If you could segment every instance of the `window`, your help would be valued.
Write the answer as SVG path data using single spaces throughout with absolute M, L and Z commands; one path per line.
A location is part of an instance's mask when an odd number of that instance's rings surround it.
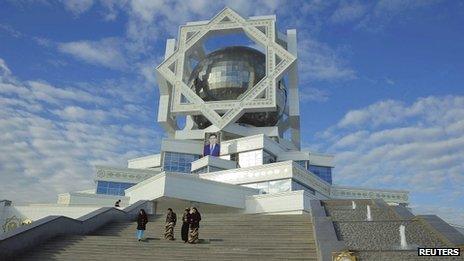
M 164 155 L 164 163 L 163 167 L 164 171 L 172 172 L 191 173 L 191 162 L 192 162 L 200 158 L 200 155 L 182 153 L 174 152 L 165 152 Z
M 196 170 L 192 171 L 192 173 L 197 174 L 207 173 L 208 171 L 207 172 L 207 167 L 205 166 L 206 167 L 202 167 Z
M 291 180 L 289 179 L 284 179 L 286 180 L 281 180 L 269 181 L 269 193 L 275 193 L 291 191 Z
M 220 171 L 224 170 L 224 169 L 212 166 L 209 166 L 209 172 L 213 172 Z
M 125 195 L 124 190 L 129 188 L 136 184 L 130 183 L 115 182 L 105 181 L 97 181 L 97 194 L 116 195 L 124 196 Z
M 331 173 L 332 168 L 331 167 L 317 166 L 313 165 L 309 165 L 308 168 L 308 170 L 319 177 L 323 180 L 331 184 L 332 184 L 332 171 Z
M 270 181 L 255 183 L 247 184 L 243 184 L 243 186 L 261 190 L 265 193 L 263 194 L 269 194 L 282 192 L 291 191 L 291 180 L 289 179 L 284 179 L 282 180 L 278 180 Z

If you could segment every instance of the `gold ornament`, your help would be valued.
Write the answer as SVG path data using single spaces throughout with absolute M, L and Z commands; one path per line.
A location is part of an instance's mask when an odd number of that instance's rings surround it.
M 332 255 L 332 260 L 335 261 L 356 261 L 357 259 L 353 252 L 352 252 L 348 250 L 344 250 L 346 251 L 337 252 L 333 252 Z

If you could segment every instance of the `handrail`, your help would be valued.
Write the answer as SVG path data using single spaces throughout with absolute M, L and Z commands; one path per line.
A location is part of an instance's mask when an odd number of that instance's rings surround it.
M 141 200 L 127 207 L 123 210 L 112 207 L 103 207 L 76 219 L 63 216 L 48 216 L 29 224 L 8 232 L 0 236 L 0 259 L 13 257 L 18 253 L 44 242 L 51 238 L 59 235 L 84 234 L 94 231 L 108 223 L 118 220 L 134 220 L 139 210 L 143 208 L 147 208 L 147 204 L 151 201 Z

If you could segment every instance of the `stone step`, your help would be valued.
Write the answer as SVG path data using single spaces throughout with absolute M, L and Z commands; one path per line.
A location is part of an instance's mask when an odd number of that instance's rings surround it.
M 267 247 L 287 249 L 298 248 L 315 245 L 315 241 L 310 239 L 306 240 L 297 240 L 293 241 L 289 240 L 284 240 L 277 242 L 269 240 L 270 241 L 249 241 L 251 240 L 244 241 L 234 240 L 212 240 L 200 238 L 205 245 L 212 246 L 218 246 L 243 245 L 251 247 Z M 123 241 L 108 240 L 107 242 L 103 243 L 99 241 L 84 240 L 80 241 L 66 241 L 48 244 L 54 247 L 65 247 L 69 245 L 76 246 L 85 246 L 89 247 L 96 246 L 108 246 L 108 242 L 115 246 L 117 245 L 122 246 L 128 245 L 135 246 L 139 243 L 135 237 L 130 239 Z M 144 241 L 148 242 L 154 247 L 167 247 L 180 244 L 184 244 L 182 240 L 180 239 L 164 243 L 162 242 L 166 240 L 160 239 L 154 240 L 149 238 L 149 239 L 144 238 Z M 175 245 L 174 241 L 180 242 Z
M 201 243 L 193 245 L 184 243 L 180 238 L 181 222 L 178 222 L 174 230 L 176 240 L 170 241 L 162 239 L 164 232 L 165 216 L 151 216 L 144 235 L 145 240 L 141 242 L 136 240 L 136 222 L 119 221 L 108 224 L 88 235 L 74 235 L 58 237 L 42 244 L 35 249 L 22 256 L 20 260 L 73 260 L 77 257 L 82 260 L 202 260 L 317 260 L 316 245 L 313 235 L 313 227 L 309 215 L 262 215 L 224 214 L 220 215 L 212 214 L 203 215 L 199 230 Z
M 178 256 L 172 255 L 160 256 L 132 254 L 133 255 L 110 255 L 106 254 L 95 255 L 97 254 L 89 255 L 80 255 L 79 260 L 145 260 L 163 260 L 172 261 L 185 260 L 194 261 L 198 260 L 205 261 L 215 261 L 219 260 L 228 261 L 238 261 L 251 260 L 255 261 L 282 260 L 295 260 L 293 261 L 302 260 L 318 260 L 315 254 L 307 256 L 282 256 L 282 257 L 270 255 L 241 254 L 233 254 L 232 256 L 228 256 L 221 254 L 200 255 Z M 34 260 L 32 261 L 41 260 L 76 260 L 76 255 L 72 253 L 68 254 L 59 254 L 52 252 L 50 253 L 41 253 L 33 256 L 23 257 L 17 260 Z
M 188 249 L 181 250 L 177 248 L 155 249 L 151 251 L 146 248 L 133 248 L 129 251 L 125 248 L 93 248 L 89 249 L 84 248 L 68 249 L 40 248 L 40 252 L 44 252 L 66 254 L 73 253 L 77 255 L 88 254 L 105 254 L 109 255 L 113 254 L 122 255 L 128 254 L 131 255 L 135 253 L 140 253 L 140 255 L 146 255 L 167 256 L 171 255 L 182 256 L 187 256 L 191 253 L 197 252 L 207 254 L 222 254 L 226 255 L 245 254 L 263 255 L 282 256 L 302 256 L 314 255 L 316 252 L 309 249 L 299 249 L 292 251 L 271 251 L 268 249 L 262 249 L 238 247 L 220 248 L 196 248 L 197 245 L 192 245 L 188 244 Z

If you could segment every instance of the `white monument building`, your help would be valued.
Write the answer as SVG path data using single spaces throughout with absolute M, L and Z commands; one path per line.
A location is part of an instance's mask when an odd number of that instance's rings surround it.
M 416 260 L 419 246 L 452 251 L 458 255 L 460 249 L 464 249 L 464 234 L 435 215 L 414 215 L 407 209 L 409 192 L 338 186 L 333 185 L 334 156 L 301 150 L 298 80 L 297 30 L 287 30 L 285 34 L 276 31 L 276 16 L 266 16 L 243 18 L 228 7 L 208 21 L 191 22 L 180 27 L 178 39 L 167 39 L 164 61 L 155 69 L 160 93 L 157 120 L 169 136 L 161 141 L 160 153 L 128 160 L 127 167 L 96 166 L 95 187 L 87 190 L 59 195 L 57 204 L 18 206 L 7 200 L 0 200 L 0 260 L 18 257 L 22 260 L 73 260 L 77 258 L 88 260 L 125 260 L 137 258 L 183 260 Z M 166 226 L 164 214 L 168 207 L 179 213 L 189 206 L 196 206 L 202 214 L 200 247 L 194 247 L 168 240 L 152 240 L 166 235 L 166 227 L 174 231 L 172 223 Z M 135 219 L 142 208 L 150 215 L 150 228 L 146 240 L 135 240 Z M 237 35 L 251 39 L 247 44 L 236 44 Z M 214 48 L 208 45 L 212 39 L 226 45 Z M 113 207 L 121 199 L 119 208 Z M 175 235 L 181 231 L 178 225 Z
M 97 166 L 95 194 L 81 193 L 72 193 L 60 196 L 60 203 L 70 204 L 90 201 L 96 198 L 107 199 L 112 203 L 123 195 L 126 205 L 141 199 L 168 204 L 201 204 L 212 207 L 233 207 L 248 213 L 302 213 L 308 211 L 309 199 L 354 198 L 381 198 L 392 204 L 408 204 L 408 192 L 332 186 L 333 156 L 300 149 L 300 120 L 298 86 L 297 32 L 292 28 L 285 33 L 277 32 L 275 16 L 265 16 L 244 18 L 229 8 L 226 8 L 209 21 L 190 22 L 180 27 L 178 39 L 169 39 L 166 44 L 165 59 L 156 69 L 159 91 L 158 121 L 170 137 L 162 140 L 160 153 L 130 160 L 126 169 Z M 230 46 L 207 53 L 204 46 L 205 41 L 218 35 L 243 33 L 265 52 L 246 46 Z M 220 150 L 218 156 L 204 155 L 205 138 L 211 133 L 217 133 Z
M 160 213 L 168 207 L 181 209 L 191 205 L 199 206 L 203 212 L 235 211 L 245 213 L 299 214 L 309 212 L 309 199 L 329 199 L 352 198 L 365 199 L 380 198 L 391 204 L 408 205 L 408 191 L 400 191 L 336 186 L 332 184 L 333 156 L 300 149 L 300 119 L 298 85 L 298 58 L 297 33 L 295 29 L 289 29 L 285 33 L 277 32 L 275 15 L 244 18 L 228 7 L 208 21 L 190 22 L 180 27 L 178 39 L 168 39 L 166 43 L 165 60 L 155 69 L 160 93 L 157 120 L 169 136 L 161 141 L 160 153 L 128 160 L 127 168 L 96 166 L 95 187 L 84 191 L 59 194 L 57 206 L 23 206 L 16 215 L 35 220 L 51 214 L 68 216 L 76 218 L 101 206 L 112 206 L 116 200 L 122 199 L 121 206 L 127 206 L 139 200 L 153 200 L 153 212 Z M 218 36 L 241 33 L 255 42 L 254 46 L 227 46 L 208 53 L 204 45 L 207 40 Z M 217 143 L 213 145 L 205 143 L 211 136 Z

